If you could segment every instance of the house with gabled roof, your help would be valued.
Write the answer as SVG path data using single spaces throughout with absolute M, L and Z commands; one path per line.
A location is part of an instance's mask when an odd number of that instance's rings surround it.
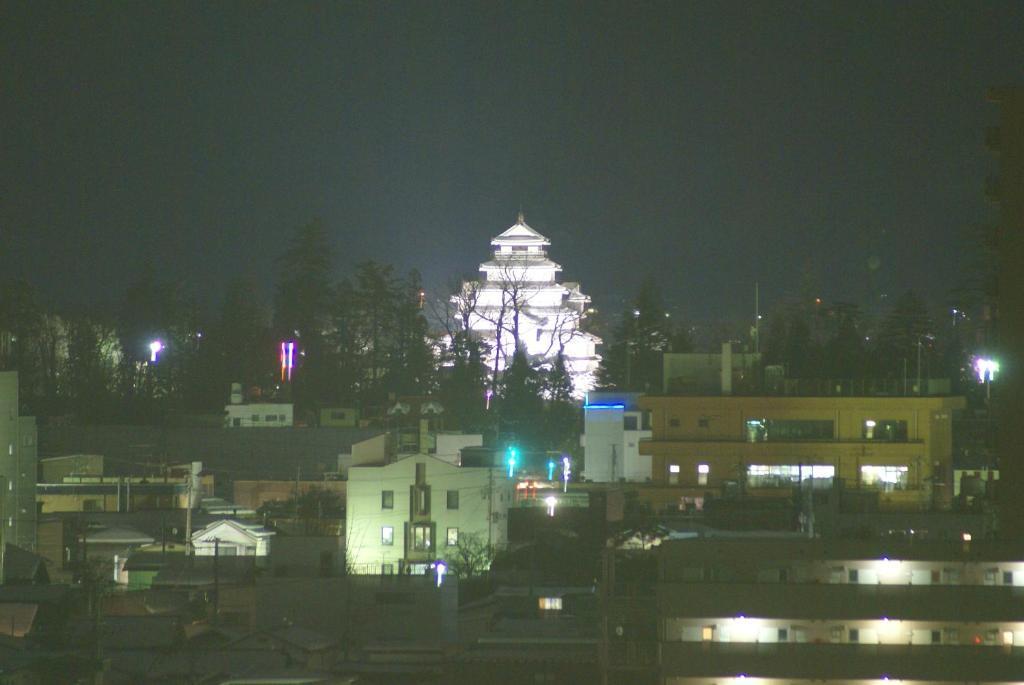
M 242 522 L 231 519 L 222 519 L 213 522 L 192 534 L 192 545 L 196 556 L 248 556 L 265 557 L 269 555 L 271 539 L 276 533 L 261 525 Z

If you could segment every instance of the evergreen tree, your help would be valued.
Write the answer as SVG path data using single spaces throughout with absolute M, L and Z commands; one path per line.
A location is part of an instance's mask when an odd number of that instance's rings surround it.
M 498 407 L 500 418 L 500 429 L 503 434 L 511 437 L 526 447 L 537 449 L 544 444 L 544 426 L 543 381 L 540 374 L 530 363 L 523 349 L 519 347 L 513 356 L 511 364 L 505 369 L 501 380 Z
M 297 344 L 296 367 L 293 372 L 291 394 L 299 409 L 315 414 L 318 409 L 336 400 L 337 390 L 332 371 L 335 367 L 328 342 L 330 317 L 334 302 L 334 290 L 332 284 L 333 252 L 324 226 L 319 220 L 297 228 L 286 250 L 278 260 L 279 271 L 274 303 L 273 329 L 279 340 L 295 340 Z
M 439 385 L 439 397 L 448 414 L 452 419 L 456 427 L 466 432 L 483 432 L 490 426 L 486 411 L 486 389 L 489 373 L 484 360 L 483 344 L 466 331 L 461 330 L 454 333 L 446 357 L 449 366 Z
M 929 366 L 934 349 L 933 340 L 930 335 L 931 322 L 924 301 L 914 293 L 908 291 L 899 297 L 884 317 L 878 331 L 874 357 L 876 367 L 881 375 L 891 378 L 902 378 L 905 374 L 908 379 L 916 376 L 918 351 L 921 355 L 922 370 L 926 370 Z
M 830 378 L 842 379 L 864 378 L 866 371 L 866 358 L 864 337 L 859 328 L 860 320 L 860 311 L 857 305 L 849 303 L 837 303 L 833 309 L 836 320 L 835 332 L 825 346 L 825 375 Z
M 598 385 L 603 388 L 634 391 L 659 392 L 662 384 L 662 353 L 672 350 L 672 343 L 675 339 L 688 345 L 688 336 L 680 337 L 666 313 L 661 301 L 660 290 L 652 279 L 647 279 L 642 285 L 630 308 L 624 312 L 614 334 L 614 342 L 606 346 L 598 372 Z
M 546 447 L 557 450 L 566 450 L 577 446 L 580 424 L 580 408 L 573 395 L 573 384 L 561 351 L 556 357 L 544 377 L 544 393 L 547 398 L 547 404 L 545 412 L 545 433 Z
M 67 318 L 67 357 L 62 378 L 62 394 L 66 399 L 69 409 L 78 417 L 87 422 L 102 422 L 114 420 L 117 410 L 116 403 L 117 377 L 116 360 L 121 351 L 114 328 L 84 315 Z

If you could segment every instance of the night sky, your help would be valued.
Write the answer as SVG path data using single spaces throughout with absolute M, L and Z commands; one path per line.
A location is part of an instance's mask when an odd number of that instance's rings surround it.
M 130 281 L 150 267 L 165 279 L 181 279 L 213 306 L 229 278 L 251 272 L 271 284 L 275 259 L 294 226 L 322 217 L 338 251 L 339 276 L 363 259 L 419 268 L 434 295 L 455 274 L 472 273 L 489 252 L 489 239 L 512 224 L 521 205 L 530 224 L 553 240 L 552 257 L 603 307 L 614 309 L 648 272 L 659 280 L 680 316 L 699 321 L 747 313 L 756 279 L 766 308 L 797 287 L 806 268 L 818 275 L 823 298 L 864 299 L 873 292 L 917 289 L 939 303 L 963 271 L 967 230 L 993 217 L 982 187 L 995 162 L 983 145 L 984 127 L 995 123 L 996 109 L 984 100 L 987 86 L 1021 80 L 1024 73 L 1024 3 L 775 3 L 496 3 L 84 3 L 2 2 L 0 9 L 0 275 L 26 276 L 56 305 L 114 304 Z

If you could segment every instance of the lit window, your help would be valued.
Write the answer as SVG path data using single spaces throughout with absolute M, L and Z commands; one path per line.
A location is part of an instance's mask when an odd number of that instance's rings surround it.
M 428 525 L 418 525 L 413 528 L 413 549 L 416 551 L 429 551 L 432 547 L 432 542 L 431 527 Z
M 714 633 L 715 627 L 712 625 L 708 626 L 703 626 L 701 635 L 702 637 L 702 641 L 712 641 L 714 638 Z
M 861 469 L 861 483 L 866 487 L 879 489 L 885 491 L 903 490 L 907 488 L 909 469 L 904 465 L 863 465 Z
M 540 610 L 549 611 L 561 611 L 563 607 L 562 598 L 560 597 L 540 597 L 538 600 L 538 605 Z
M 697 465 L 697 479 L 698 485 L 707 485 L 708 481 L 708 477 L 710 470 L 709 464 L 705 463 L 701 463 Z
M 754 464 L 747 467 L 748 486 L 753 488 L 792 487 L 805 481 L 810 481 L 809 485 L 816 487 L 825 487 L 829 485 L 835 474 L 835 467 L 831 465 L 809 465 L 760 465 Z
M 394 542 L 394 528 L 390 526 L 384 526 L 381 530 L 381 544 L 384 546 L 392 546 Z
M 905 442 L 908 438 L 908 426 L 907 421 L 886 419 L 880 420 L 868 419 L 863 422 L 862 433 L 862 438 L 866 440 L 883 441 L 890 441 Z
M 1013 631 L 1008 630 L 1002 632 L 1002 644 L 1005 646 L 1012 646 L 1014 643 L 1014 635 Z
M 448 527 L 447 530 L 447 534 L 446 538 L 447 546 L 452 547 L 458 545 L 459 532 L 457 527 Z
M 680 466 L 677 464 L 670 464 L 669 467 L 669 473 L 673 474 L 677 474 L 680 473 Z

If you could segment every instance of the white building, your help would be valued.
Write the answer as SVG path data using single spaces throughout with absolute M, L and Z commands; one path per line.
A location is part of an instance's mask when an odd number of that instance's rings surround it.
M 37 458 L 37 431 L 34 417 L 19 416 L 18 373 L 14 371 L 0 372 L 0 488 L 0 544 L 8 543 L 17 545 L 27 550 L 35 550 L 37 516 L 36 493 Z
M 494 250 L 493 259 L 480 265 L 481 280 L 464 283 L 462 294 L 453 298 L 453 304 L 466 319 L 470 329 L 480 335 L 490 348 L 487 359 L 490 367 L 502 370 L 520 344 L 531 357 L 551 360 L 562 352 L 573 381 L 575 394 L 580 397 L 593 387 L 600 357 L 595 350 L 601 339 L 580 329 L 591 298 L 582 293 L 578 283 L 555 281 L 562 267 L 549 259 L 546 252 L 550 241 L 527 225 L 521 212 L 517 223 L 491 241 Z
M 639 451 L 640 440 L 650 438 L 652 434 L 645 420 L 645 414 L 637 405 L 638 393 L 604 393 L 590 392 L 584 405 L 584 432 L 581 436 L 581 445 L 584 449 L 584 461 L 583 478 L 595 482 L 616 482 L 623 480 L 630 482 L 645 482 L 650 480 L 652 475 L 652 455 L 641 455 Z
M 232 428 L 276 428 L 293 426 L 293 404 L 248 403 L 250 404 L 229 404 L 225 406 L 225 427 Z
M 271 540 L 274 532 L 258 524 L 249 524 L 223 518 L 192 534 L 192 545 L 196 556 L 253 556 L 264 557 L 269 555 Z
M 513 484 L 500 467 L 461 467 L 422 453 L 407 457 L 391 464 L 354 466 L 350 468 L 347 488 L 346 547 L 349 565 L 353 572 L 361 574 L 422 572 L 430 562 L 450 556 L 461 539 L 469 535 L 495 549 L 502 549 L 507 542 L 507 511 L 512 500 Z

